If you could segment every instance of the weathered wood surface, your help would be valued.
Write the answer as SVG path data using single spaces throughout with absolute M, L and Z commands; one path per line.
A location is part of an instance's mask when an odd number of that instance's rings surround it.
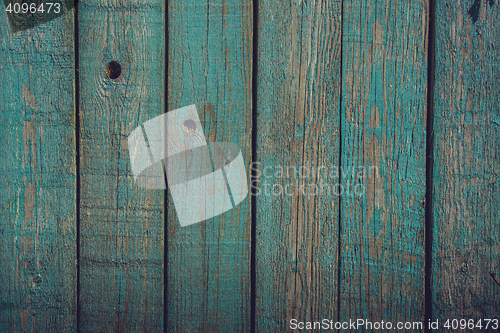
M 79 2 L 79 50 L 81 142 L 80 152 L 81 170 L 80 279 L 80 332 L 158 332 L 163 330 L 163 302 L 164 212 L 163 205 L 165 193 L 161 190 L 144 190 L 134 183 L 129 159 L 127 137 L 130 132 L 148 120 L 164 112 L 164 51 L 165 47 L 164 2 L 159 0 L 138 1 L 98 0 L 88 0 Z M 121 74 L 115 81 L 109 78 L 106 71 L 109 61 L 117 61 L 121 66 Z
M 76 205 L 74 76 L 74 19 L 71 14 L 29 30 L 13 33 L 6 14 L 3 9 L 0 13 L 0 141 L 2 145 L 0 152 L 0 332 L 72 332 L 76 326 L 77 309 L 76 222 Z
M 500 276 L 500 218 L 499 214 L 500 188 L 499 177 L 500 171 L 500 4 L 496 1 L 447 1 L 437 1 L 436 20 L 436 75 L 434 101 L 434 148 L 434 178 L 433 279 L 433 317 L 437 319 L 451 318 L 480 319 L 499 317 L 500 313 L 500 288 L 490 276 L 490 272 Z
M 426 113 L 428 6 L 428 0 L 408 1 L 344 1 L 343 32 L 342 148 L 341 155 L 341 164 L 344 170 L 351 170 L 343 182 L 349 185 L 363 184 L 366 193 L 361 196 L 351 193 L 341 197 L 340 293 L 339 308 L 341 321 L 360 318 L 376 321 L 423 321 L 424 309 L 424 269 L 426 157 Z M 359 174 L 360 167 L 364 167 L 367 175 Z M 356 170 L 353 177 L 352 168 Z
M 246 163 L 250 163 L 252 148 L 251 136 L 252 130 L 252 40 L 253 8 L 251 2 L 213 0 L 204 2 L 193 0 L 170 0 L 169 4 L 168 111 L 196 103 L 207 142 L 231 142 L 240 145 Z M 169 193 L 166 244 L 166 284 L 167 302 L 165 306 L 167 324 L 166 332 L 244 332 L 250 330 L 250 296 L 251 214 L 249 197 L 234 209 L 219 216 L 181 229 L 172 200 Z
M 338 222 L 339 214 L 338 197 L 326 187 L 323 194 L 314 186 L 333 186 L 337 181 L 325 175 L 325 168 L 318 177 L 317 168 L 323 167 L 330 168 L 338 166 L 340 131 L 339 124 L 341 69 L 341 1 L 330 0 L 313 2 L 287 1 L 278 3 L 268 0 L 259 2 L 258 19 L 257 150 L 260 190 L 256 199 L 256 301 L 255 324 L 256 332 L 281 332 L 290 330 L 290 320 L 310 321 L 326 318 L 337 319 L 338 259 Z
M 235 1 L 84 0 L 78 4 L 78 21 L 71 13 L 36 27 L 13 34 L 5 12 L 0 12 L 0 141 L 4 146 L 0 153 L 0 332 L 48 331 L 61 332 L 158 332 L 239 331 L 272 332 L 290 331 L 290 319 L 301 321 L 367 319 L 374 321 L 422 321 L 424 312 L 424 239 L 432 233 L 432 318 L 497 318 L 500 288 L 490 276 L 490 271 L 500 277 L 499 184 L 500 110 L 500 2 L 489 0 L 436 0 L 436 58 L 434 96 L 433 228 L 425 230 L 427 71 L 429 0 L 403 1 L 344 0 L 239 2 Z M 250 196 L 234 210 L 204 222 L 181 228 L 169 192 L 139 188 L 133 179 L 126 140 L 131 131 L 159 114 L 192 104 L 197 106 L 207 141 L 233 142 L 241 146 L 249 175 L 253 151 L 261 185 L 254 200 L 257 215 L 252 217 Z M 121 65 L 121 76 L 111 80 L 105 70 L 112 59 Z M 78 27 L 79 80 L 75 81 L 75 23 Z M 76 199 L 78 162 L 80 173 L 80 203 Z M 253 42 L 257 44 L 257 68 L 253 68 Z M 362 184 L 363 194 L 356 197 L 356 184 Z M 255 246 L 252 250 L 252 221 L 255 228 Z M 258 22 L 254 22 L 254 6 L 258 6 Z M 79 254 L 77 259 L 78 226 L 80 230 Z M 80 297 L 77 305 L 78 273 Z M 338 197 L 339 184 L 345 193 Z

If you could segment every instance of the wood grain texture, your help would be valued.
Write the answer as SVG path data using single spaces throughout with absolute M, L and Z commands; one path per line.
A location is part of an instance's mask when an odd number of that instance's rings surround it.
M 343 195 L 341 201 L 341 244 L 340 321 L 362 318 L 372 321 L 423 321 L 424 307 L 424 273 L 425 209 L 427 46 L 429 6 L 427 0 L 411 1 L 344 1 L 342 121 L 342 148 L 341 165 L 346 170 L 351 170 L 343 181 L 351 187 L 361 183 L 366 191 L 360 197 L 361 187 L 354 193 Z M 359 173 L 359 167 L 365 168 L 366 174 Z M 352 167 L 356 170 L 353 176 Z
M 277 332 L 290 331 L 290 320 L 311 321 L 326 318 L 337 319 L 338 245 L 338 199 L 333 190 L 336 180 L 329 175 L 339 163 L 339 130 L 341 51 L 341 1 L 325 0 L 311 2 L 307 1 L 264 1 L 259 2 L 258 42 L 257 127 L 258 134 L 257 153 L 260 186 L 257 198 L 256 238 L 256 332 Z
M 75 175 L 74 42 L 73 34 L 74 18 L 71 14 L 32 29 L 13 34 L 6 14 L 0 5 L 0 120 L 0 141 L 2 145 L 0 152 L 0 332 L 74 332 L 76 328 L 76 273 L 76 179 Z
M 81 332 L 157 332 L 163 330 L 163 320 L 164 194 L 162 190 L 144 190 L 134 183 L 129 158 L 127 138 L 130 132 L 148 120 L 164 112 L 164 33 L 164 2 L 157 0 L 140 1 L 90 0 L 79 2 L 79 11 L 81 148 L 81 215 L 80 248 Z M 112 81 L 106 74 L 107 64 L 113 60 L 121 64 L 121 75 Z
M 168 111 L 196 103 L 207 142 L 231 142 L 240 145 L 246 164 L 251 161 L 252 103 L 252 3 L 233 0 L 170 0 L 169 7 Z M 167 332 L 245 332 L 250 330 L 250 273 L 251 223 L 250 200 L 249 196 L 237 207 L 219 216 L 194 225 L 181 228 L 175 210 L 172 198 L 169 193 L 167 236 L 167 281 L 166 285 L 167 299 L 166 310 Z
M 499 214 L 500 186 L 499 179 L 500 169 L 500 4 L 496 1 L 438 1 L 436 11 L 436 75 L 434 101 L 434 217 L 433 256 L 433 315 L 435 319 L 454 318 L 466 318 L 481 319 L 498 317 L 500 313 L 500 288 L 490 276 L 490 271 L 500 276 L 500 218 Z

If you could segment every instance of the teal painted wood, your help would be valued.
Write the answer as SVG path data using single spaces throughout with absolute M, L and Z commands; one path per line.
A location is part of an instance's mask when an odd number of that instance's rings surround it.
M 81 213 L 80 246 L 81 332 L 158 332 L 163 330 L 164 216 L 163 204 L 164 194 L 162 190 L 145 190 L 135 185 L 130 164 L 127 137 L 136 127 L 164 112 L 164 64 L 165 50 L 164 4 L 161 0 L 134 1 L 90 0 L 79 2 L 79 31 L 81 143 Z M 112 81 L 106 74 L 107 64 L 111 61 L 117 61 L 122 67 L 121 75 Z
M 169 8 L 168 111 L 196 103 L 207 141 L 231 142 L 241 146 L 245 162 L 249 164 L 251 159 L 252 105 L 252 2 L 212 0 L 203 2 L 196 0 L 170 0 Z M 250 279 L 251 223 L 250 197 L 246 198 L 239 206 L 219 216 L 181 229 L 172 198 L 169 193 L 167 232 L 167 279 L 166 283 L 167 301 L 166 308 L 167 332 L 244 332 L 250 330 Z
M 338 222 L 339 214 L 338 197 L 332 192 L 336 180 L 330 176 L 339 162 L 339 125 L 341 70 L 341 1 L 288 1 L 278 2 L 265 0 L 259 2 L 258 48 L 257 123 L 257 159 L 261 164 L 258 168 L 260 175 L 260 191 L 257 198 L 256 238 L 256 332 L 276 332 L 291 331 L 290 320 L 309 321 L 320 320 L 324 318 L 336 320 L 338 311 L 337 292 L 338 284 Z
M 498 317 L 500 313 L 500 288 L 490 276 L 490 271 L 500 277 L 500 217 L 499 213 L 500 189 L 499 177 L 500 173 L 500 31 L 500 3 L 491 1 L 438 1 L 436 11 L 436 73 L 434 103 L 434 196 L 433 273 L 432 277 L 433 299 L 433 317 L 441 321 L 447 318 L 481 319 Z
M 344 170 L 352 170 L 342 181 L 347 189 L 351 185 L 351 193 L 347 193 L 341 197 L 341 235 L 340 321 L 362 318 L 374 321 L 418 321 L 423 320 L 424 308 L 424 272 L 426 156 L 426 109 L 428 20 L 429 12 L 428 1 L 344 1 L 342 121 L 342 150 L 341 163 Z M 358 173 L 365 168 L 366 174 Z M 356 170 L 353 176 L 352 167 Z
M 0 140 L 2 146 L 0 153 L 0 332 L 25 332 L 29 331 L 58 332 L 74 332 L 76 328 L 76 227 L 76 214 L 75 197 L 76 193 L 75 160 L 74 56 L 73 15 L 69 14 L 40 26 L 13 34 L 2 4 L 0 14 Z

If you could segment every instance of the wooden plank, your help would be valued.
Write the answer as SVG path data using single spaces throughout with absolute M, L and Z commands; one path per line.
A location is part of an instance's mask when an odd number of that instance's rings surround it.
M 338 245 L 338 220 L 339 214 L 338 197 L 334 193 L 335 179 L 330 177 L 339 163 L 339 122 L 341 74 L 341 1 L 329 0 L 313 1 L 288 1 L 278 2 L 266 0 L 259 2 L 258 42 L 257 125 L 258 132 L 257 147 L 257 159 L 261 164 L 255 167 L 260 180 L 260 188 L 257 194 L 256 241 L 256 332 L 280 332 L 293 330 L 290 320 L 315 321 L 325 318 L 333 320 L 337 319 Z
M 498 180 L 500 172 L 500 38 L 500 3 L 492 1 L 437 1 L 436 16 L 436 73 L 434 103 L 434 191 L 433 276 L 433 317 L 444 324 L 446 319 L 481 319 L 498 317 L 500 306 L 500 288 L 490 276 L 490 272 L 500 276 L 500 218 L 498 206 L 500 199 L 500 184 Z
M 91 0 L 79 2 L 80 95 L 81 117 L 81 209 L 80 254 L 81 332 L 157 332 L 163 330 L 163 320 L 164 194 L 162 190 L 147 190 L 139 187 L 134 182 L 129 157 L 127 137 L 136 127 L 164 112 L 164 28 L 164 2 L 159 0 L 137 1 Z M 107 74 L 108 64 L 115 60 L 121 67 L 121 74 L 113 81 Z M 111 69 L 108 74 L 117 76 L 118 71 Z
M 42 331 L 47 332 L 74 332 L 76 328 L 77 291 L 76 278 L 76 193 L 74 79 L 74 16 L 69 14 L 40 26 L 15 33 L 12 32 L 6 13 L 1 11 L 0 18 L 0 141 L 3 147 L 0 154 L 0 332 Z
M 427 47 L 429 9 L 427 0 L 409 1 L 351 1 L 344 1 L 342 121 L 342 148 L 341 167 L 349 172 L 343 180 L 352 190 L 341 198 L 341 234 L 340 321 L 364 319 L 372 321 L 411 322 L 423 321 L 424 307 L 425 223 Z M 356 190 L 351 188 L 358 184 L 363 184 Z M 411 331 L 421 331 L 415 326 Z
M 196 105 L 207 141 L 231 142 L 240 145 L 246 164 L 251 161 L 252 103 L 252 4 L 234 0 L 212 0 L 208 1 L 190 0 L 170 0 L 169 5 L 169 26 L 168 109 L 172 110 L 192 104 Z M 250 274 L 251 228 L 250 198 L 248 197 L 237 207 L 217 217 L 186 227 L 180 227 L 172 198 L 169 193 L 167 236 L 167 281 L 166 285 L 167 299 L 167 332 L 244 332 L 250 330 Z

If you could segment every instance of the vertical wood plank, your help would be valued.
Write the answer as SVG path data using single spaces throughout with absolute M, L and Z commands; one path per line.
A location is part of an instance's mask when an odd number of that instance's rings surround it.
M 500 288 L 490 276 L 490 272 L 500 276 L 500 218 L 499 214 L 500 188 L 499 178 L 500 172 L 500 27 L 500 3 L 492 1 L 437 1 L 436 14 L 436 75 L 434 101 L 434 208 L 433 261 L 433 317 L 441 321 L 446 318 L 484 319 L 498 317 L 500 306 Z
M 251 158 L 252 108 L 252 3 L 233 0 L 170 0 L 169 5 L 169 40 L 168 109 L 172 110 L 196 103 L 207 141 L 230 142 L 237 144 L 241 147 L 244 160 L 248 164 Z M 245 332 L 250 330 L 250 276 L 251 216 L 249 196 L 235 208 L 217 217 L 186 227 L 180 227 L 172 198 L 169 193 L 167 247 L 167 332 Z
M 365 1 L 345 0 L 344 5 L 342 123 L 342 147 L 341 166 L 347 173 L 343 181 L 351 186 L 351 193 L 343 194 L 341 201 L 341 254 L 340 321 L 364 319 L 372 321 L 390 321 L 395 324 L 399 321 L 422 321 L 424 312 L 425 212 L 427 46 L 429 6 L 427 0 L 409 1 Z M 354 192 L 352 188 L 361 183 L 365 191 L 360 196 L 361 186 Z
M 80 252 L 81 332 L 158 332 L 163 330 L 163 278 L 164 228 L 163 191 L 142 189 L 135 184 L 131 170 L 127 139 L 128 135 L 138 126 L 164 112 L 164 2 L 159 0 L 140 1 L 136 0 L 89 0 L 79 2 L 80 94 L 81 118 L 81 211 Z M 107 64 L 115 60 L 121 67 L 121 75 L 113 81 L 106 74 Z
M 341 52 L 341 1 L 330 0 L 310 1 L 264 1 L 259 1 L 258 44 L 257 124 L 258 132 L 257 150 L 259 187 L 257 194 L 256 241 L 256 332 L 276 332 L 291 331 L 290 320 L 311 321 L 326 318 L 333 320 L 337 319 L 338 221 L 339 216 L 338 197 L 334 193 L 335 179 L 334 174 L 339 162 L 339 131 Z
M 74 332 L 76 327 L 76 208 L 74 80 L 74 16 L 70 14 L 35 28 L 13 33 L 3 6 L 0 6 L 0 113 L 0 141 L 2 145 L 0 152 L 0 332 L 42 331 L 47 332 Z

